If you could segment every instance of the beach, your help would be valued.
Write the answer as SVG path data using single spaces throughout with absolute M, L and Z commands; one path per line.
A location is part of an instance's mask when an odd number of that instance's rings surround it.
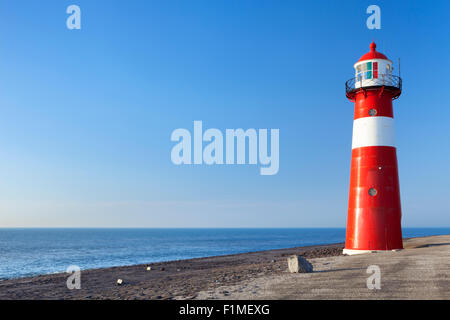
M 433 299 L 450 299 L 450 235 L 405 239 L 405 250 L 382 252 L 353 256 L 342 256 L 343 244 L 336 244 L 291 248 L 221 256 L 108 268 L 85 270 L 81 270 L 81 289 L 68 290 L 66 283 L 69 274 L 63 273 L 7 280 L 0 281 L 0 299 L 47 299 L 52 300 L 69 299 L 156 300 L 165 299 L 412 299 L 418 298 Z M 293 254 L 303 256 L 314 265 L 314 273 L 288 273 L 286 258 Z M 369 290 L 366 285 L 366 280 L 370 275 L 366 270 L 371 264 L 381 267 L 381 290 Z M 122 279 L 122 285 L 117 284 L 117 279 Z

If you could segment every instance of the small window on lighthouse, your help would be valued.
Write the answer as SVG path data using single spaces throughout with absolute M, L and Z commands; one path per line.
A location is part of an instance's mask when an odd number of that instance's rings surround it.
M 362 79 L 362 74 L 361 65 L 358 65 L 356 68 L 357 77 L 357 81 L 361 81 Z
M 390 75 L 392 74 L 393 69 L 392 65 L 388 64 L 387 65 L 387 74 Z
M 363 79 L 366 79 L 367 71 L 367 66 L 365 63 L 361 65 L 361 72 L 363 76 Z
M 368 192 L 371 197 L 372 195 L 372 197 L 376 195 L 377 194 L 377 190 L 374 188 L 370 188 Z
M 372 73 L 372 62 L 368 62 L 367 64 L 367 68 L 366 79 L 372 79 L 373 74 Z
M 373 78 L 376 79 L 378 78 L 378 62 L 373 62 Z

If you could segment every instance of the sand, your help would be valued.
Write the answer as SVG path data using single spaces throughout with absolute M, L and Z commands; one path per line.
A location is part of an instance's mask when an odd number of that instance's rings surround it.
M 81 289 L 68 290 L 66 282 L 69 275 L 64 273 L 0 281 L 0 299 L 128 299 L 134 300 L 145 299 L 195 299 L 201 291 L 213 290 L 225 285 L 232 285 L 264 276 L 283 274 L 287 269 L 286 256 L 294 254 L 302 255 L 307 258 L 328 257 L 342 254 L 343 244 L 304 247 L 213 257 L 130 266 L 85 270 L 81 272 Z M 123 285 L 117 285 L 117 279 L 123 279 Z M 152 271 L 147 271 L 147 266 L 151 266 Z
M 67 273 L 0 281 L 0 299 L 189 299 L 450 299 L 450 235 L 405 239 L 405 250 L 393 252 L 372 253 L 354 256 L 342 256 L 343 244 L 338 244 L 265 251 L 250 253 L 131 266 L 86 270 L 81 272 L 81 290 L 70 290 L 66 288 Z M 314 273 L 292 274 L 287 271 L 287 257 L 292 254 L 303 255 L 313 264 Z M 379 266 L 381 273 L 381 289 L 368 289 L 367 284 L 367 268 L 372 265 Z M 123 280 L 123 284 L 119 286 L 116 282 L 119 278 Z M 147 266 L 151 266 L 152 270 L 147 272 Z
M 390 299 L 432 299 L 446 300 L 450 299 L 450 236 L 436 236 L 432 237 L 415 238 L 406 240 L 404 244 L 405 250 L 394 252 L 390 251 L 351 256 L 338 256 L 309 259 L 314 267 L 314 273 L 292 274 L 285 272 L 281 274 L 258 277 L 248 281 L 244 281 L 237 285 L 225 286 L 197 293 L 196 299 L 232 299 L 236 300 L 245 299 L 251 300 L 280 299 L 290 300 L 305 299 L 375 299 L 379 300 Z M 374 274 L 368 272 L 369 266 L 378 266 L 380 274 L 380 287 L 369 289 L 367 285 L 367 279 Z

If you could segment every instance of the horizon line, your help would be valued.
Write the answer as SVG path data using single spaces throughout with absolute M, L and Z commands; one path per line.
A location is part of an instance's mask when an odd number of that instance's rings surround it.
M 124 229 L 346 229 L 346 227 L 0 227 L 0 230 L 5 229 L 119 229 L 117 230 Z M 413 229 L 417 228 L 430 229 L 450 229 L 450 226 L 429 226 L 425 227 L 421 226 L 411 226 L 409 227 L 402 227 L 402 229 Z

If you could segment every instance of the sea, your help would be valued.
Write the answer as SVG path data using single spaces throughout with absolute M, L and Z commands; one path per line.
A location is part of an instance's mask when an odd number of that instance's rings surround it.
M 82 270 L 107 267 L 129 265 L 241 253 L 284 248 L 325 244 L 340 243 L 345 241 L 345 228 L 234 229 L 4 229 L 0 228 L 0 280 L 63 272 L 71 265 L 79 266 Z M 403 237 L 413 237 L 450 234 L 450 228 L 407 228 L 403 230 Z

